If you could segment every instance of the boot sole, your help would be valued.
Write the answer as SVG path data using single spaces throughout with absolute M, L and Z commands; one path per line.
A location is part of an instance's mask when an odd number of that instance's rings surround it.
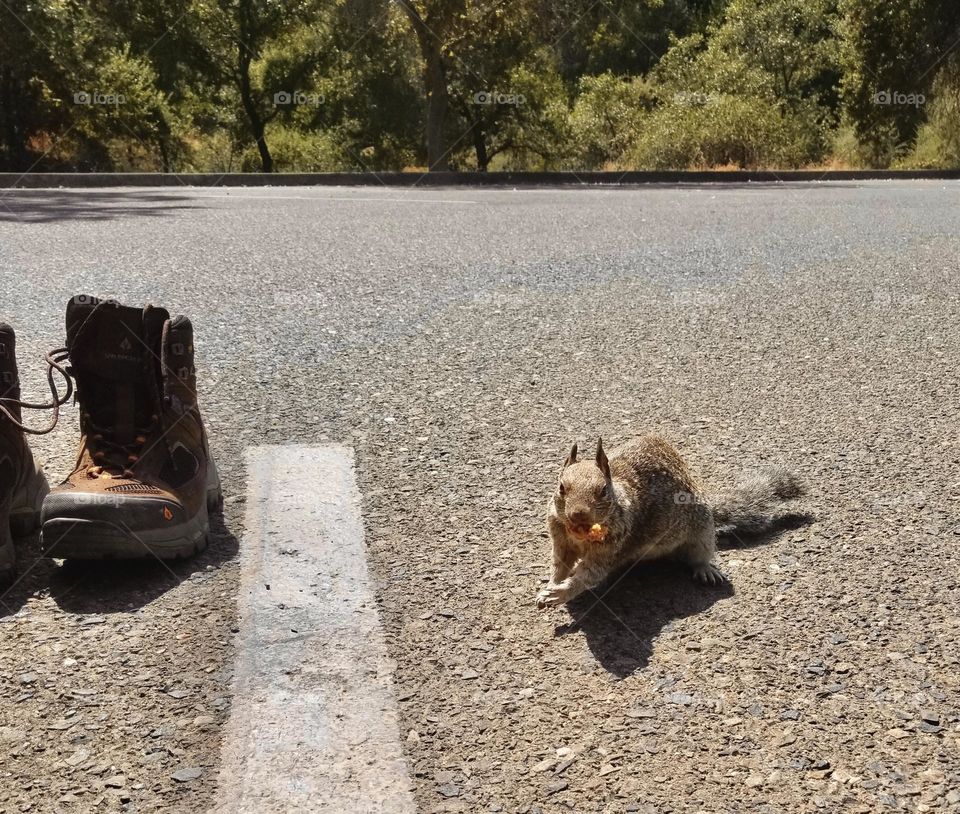
M 41 549 L 45 557 L 61 559 L 103 560 L 108 559 L 142 559 L 152 556 L 163 560 L 187 558 L 203 551 L 208 543 L 210 514 L 219 511 L 222 506 L 222 493 L 218 475 L 214 466 L 208 483 L 206 503 L 194 517 L 176 526 L 155 530 L 134 532 L 121 524 L 107 521 L 65 517 L 51 518 L 43 524 L 41 532 Z

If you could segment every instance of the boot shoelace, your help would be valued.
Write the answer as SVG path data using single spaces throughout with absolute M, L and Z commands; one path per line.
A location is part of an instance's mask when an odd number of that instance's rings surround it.
M 43 435 L 52 431 L 58 423 L 60 412 L 60 407 L 70 399 L 74 391 L 73 383 L 68 371 L 60 364 L 67 360 L 69 355 L 67 348 L 60 348 L 52 351 L 46 355 L 47 368 L 47 378 L 52 397 L 51 401 L 47 403 L 34 403 L 8 397 L 0 397 L 0 413 L 15 426 L 23 432 L 34 435 Z M 27 426 L 20 420 L 16 418 L 10 408 L 45 410 L 53 410 L 54 415 L 49 426 L 42 429 L 34 429 Z M 54 371 L 58 372 L 63 378 L 66 383 L 66 392 L 61 397 L 54 375 Z
M 136 477 L 131 468 L 140 460 L 143 447 L 147 442 L 149 436 L 159 422 L 158 415 L 152 415 L 148 426 L 136 429 L 136 435 L 132 441 L 125 443 L 118 442 L 112 439 L 110 430 L 97 426 L 89 413 L 83 413 L 84 424 L 87 429 L 87 435 L 91 449 L 91 457 L 94 463 L 87 469 L 88 477 L 113 477 L 114 473 L 110 470 L 118 471 L 121 477 L 132 479 Z M 122 458 L 122 463 L 116 462 Z

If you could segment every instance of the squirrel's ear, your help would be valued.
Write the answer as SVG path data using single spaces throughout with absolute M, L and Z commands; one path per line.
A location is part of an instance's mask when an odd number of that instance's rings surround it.
M 598 438 L 598 442 L 596 456 L 596 463 L 603 473 L 608 480 L 611 476 L 610 466 L 608 459 L 602 447 L 602 438 Z
M 576 462 L 577 458 L 578 448 L 576 443 L 574 443 L 561 469 L 560 475 L 560 479 L 562 479 L 563 472 L 569 465 Z

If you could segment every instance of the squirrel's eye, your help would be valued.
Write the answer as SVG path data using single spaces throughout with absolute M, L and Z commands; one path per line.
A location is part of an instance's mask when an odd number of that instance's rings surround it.
M 559 486 L 559 493 L 561 496 L 565 495 L 565 487 L 563 483 L 561 482 Z

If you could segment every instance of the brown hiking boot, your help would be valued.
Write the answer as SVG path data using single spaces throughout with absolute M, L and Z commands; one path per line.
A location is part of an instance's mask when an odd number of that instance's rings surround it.
M 24 433 L 43 434 L 52 430 L 56 424 L 60 405 L 69 398 L 72 390 L 69 379 L 66 396 L 59 397 L 55 386 L 52 372 L 54 368 L 66 375 L 56 362 L 50 361 L 51 371 L 48 377 L 54 397 L 51 404 L 33 404 L 22 402 L 16 357 L 16 343 L 15 332 L 9 325 L 0 323 L 0 580 L 10 579 L 15 566 L 15 552 L 12 537 L 26 535 L 35 529 L 39 521 L 41 504 L 48 491 L 47 481 L 28 446 Z M 22 422 L 22 407 L 54 410 L 53 422 L 47 428 L 40 430 L 27 429 Z
M 81 443 L 76 467 L 66 480 L 52 490 L 43 503 L 41 540 L 44 553 L 51 557 L 87 559 L 188 556 L 205 548 L 209 525 L 208 511 L 220 507 L 221 495 L 219 478 L 209 450 L 197 402 L 192 325 L 185 316 L 171 320 L 166 310 L 149 306 L 142 310 L 81 296 L 67 303 L 67 349 L 80 407 Z

